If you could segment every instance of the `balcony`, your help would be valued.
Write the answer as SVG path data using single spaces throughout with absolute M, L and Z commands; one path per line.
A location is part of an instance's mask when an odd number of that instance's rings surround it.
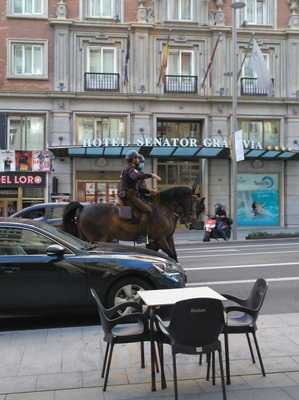
M 186 93 L 195 94 L 198 92 L 197 83 L 198 81 L 197 76 L 179 75 L 165 75 L 164 93 Z
M 85 73 L 84 76 L 84 90 L 87 91 L 99 91 L 118 92 L 120 89 L 119 83 L 120 79 L 120 77 L 118 73 Z
M 257 86 L 257 79 L 255 78 L 241 78 L 241 96 L 267 96 L 269 95 L 266 91 L 258 89 Z M 273 89 L 274 91 L 274 79 L 272 79 Z

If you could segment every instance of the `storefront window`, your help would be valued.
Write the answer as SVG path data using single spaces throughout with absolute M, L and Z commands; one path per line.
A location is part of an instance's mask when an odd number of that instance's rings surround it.
M 77 117 L 77 144 L 82 145 L 85 140 L 89 140 L 100 139 L 101 141 L 104 139 L 119 139 L 126 138 L 126 118 L 122 117 Z
M 169 161 L 159 161 L 158 166 L 158 174 L 161 178 L 160 187 L 166 186 L 177 185 L 183 185 L 192 186 L 194 183 L 199 173 L 200 169 L 200 165 L 198 161 L 183 161 L 179 162 Z
M 82 202 L 95 203 L 106 203 L 115 204 L 117 201 L 117 197 L 118 187 L 119 183 L 114 181 L 107 182 L 107 181 L 103 182 L 89 181 L 77 181 L 77 197 L 78 201 Z
M 241 121 L 240 126 L 243 131 L 244 140 L 251 140 L 255 142 L 259 142 L 263 147 L 270 146 L 280 146 L 280 120 L 268 121 L 262 121 L 248 120 L 246 121 Z
M 44 142 L 45 130 L 44 117 L 36 116 L 27 116 L 25 117 L 13 116 L 8 118 L 8 141 L 10 150 L 44 150 Z

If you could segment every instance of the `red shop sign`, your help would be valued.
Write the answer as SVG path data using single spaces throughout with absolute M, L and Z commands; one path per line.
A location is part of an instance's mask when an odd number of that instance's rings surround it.
M 38 187 L 45 187 L 46 185 L 46 177 L 45 173 L 37 172 L 3 172 L 1 173 L 0 174 L 0 187 L 15 186 L 20 186 L 25 187 L 23 186 Z

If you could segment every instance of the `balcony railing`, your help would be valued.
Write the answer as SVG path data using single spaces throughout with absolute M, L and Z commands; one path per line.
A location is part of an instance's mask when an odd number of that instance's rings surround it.
M 179 75 L 166 75 L 165 77 L 164 92 L 167 93 L 189 93 L 193 94 L 198 92 L 197 83 L 198 81 L 197 76 Z
M 118 91 L 120 90 L 119 83 L 119 74 L 117 73 L 85 73 L 84 76 L 84 90 L 87 91 Z
M 257 79 L 255 78 L 241 78 L 241 95 L 248 96 L 266 96 L 270 94 L 268 93 L 267 92 L 267 91 L 257 88 Z M 274 79 L 272 79 L 273 89 L 274 91 Z

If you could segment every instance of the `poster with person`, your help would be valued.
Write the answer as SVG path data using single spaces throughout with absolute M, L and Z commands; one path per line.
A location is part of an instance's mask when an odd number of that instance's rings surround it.
M 15 151 L 16 169 L 16 171 L 28 172 L 32 171 L 32 151 Z
M 237 224 L 240 226 L 279 226 L 280 222 L 280 217 L 279 174 L 238 174 L 237 179 Z
M 8 171 L 6 172 L 14 171 L 16 170 L 15 157 L 15 151 L 11 150 L 1 150 L 0 153 L 0 171 L 3 172 Z

